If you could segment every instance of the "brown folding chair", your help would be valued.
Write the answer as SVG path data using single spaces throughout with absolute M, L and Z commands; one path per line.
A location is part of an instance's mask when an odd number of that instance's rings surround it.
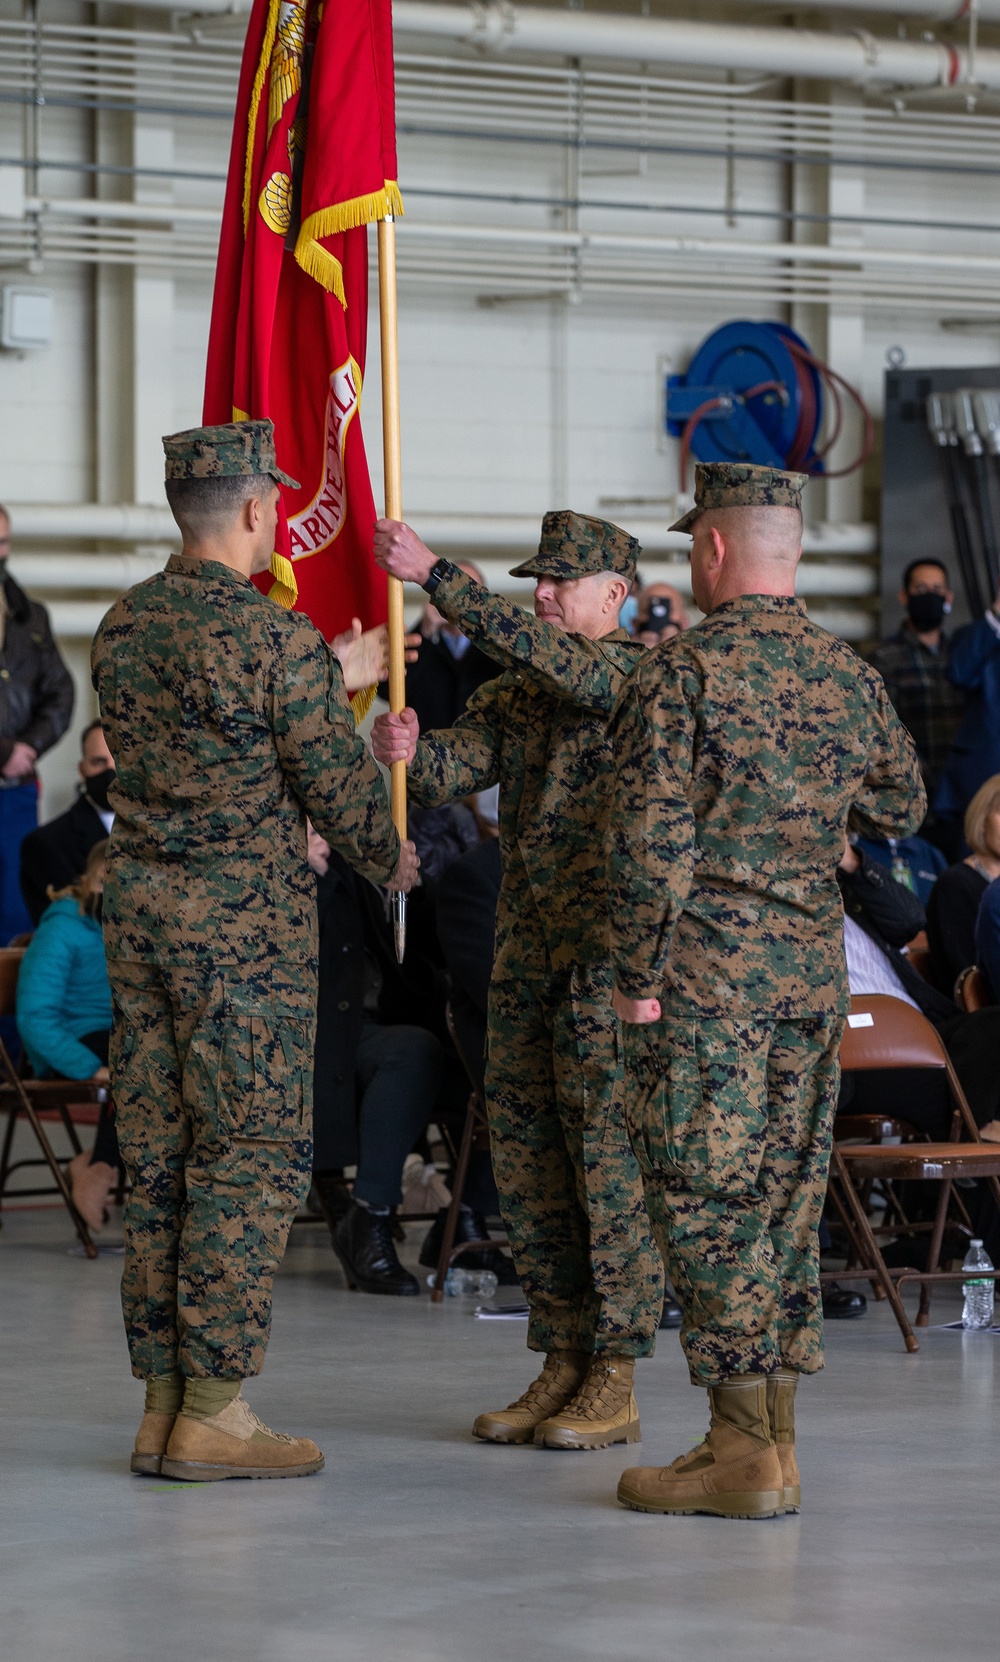
M 964 1012 L 973 1013 L 990 1006 L 992 1002 L 985 977 L 980 969 L 975 965 L 971 965 L 962 971 L 956 979 L 953 995 L 955 1001 Z
M 934 1283 L 962 1281 L 965 1272 L 940 1270 L 941 1249 L 955 1181 L 965 1178 L 986 1178 L 1000 1205 L 1000 1146 L 983 1143 L 955 1070 L 936 1030 L 917 1008 L 884 994 L 851 998 L 851 1012 L 840 1051 L 843 1071 L 934 1068 L 944 1070 L 955 1107 L 950 1142 L 855 1143 L 842 1140 L 855 1122 L 848 1116 L 845 1125 L 835 1121 L 831 1169 L 831 1196 L 845 1226 L 860 1269 L 825 1273 L 821 1280 L 866 1279 L 889 1300 L 909 1352 L 920 1350 L 900 1296 L 900 1284 L 911 1280 L 922 1287 L 916 1325 L 929 1325 L 930 1289 Z M 941 1185 L 925 1272 L 909 1268 L 888 1270 L 857 1185 L 872 1180 L 934 1180 Z M 921 1226 L 894 1225 L 895 1234 L 914 1234 Z
M 461 1138 L 454 1154 L 452 1198 L 448 1209 L 432 1293 L 432 1302 L 440 1303 L 445 1297 L 445 1280 L 453 1261 L 467 1252 L 497 1247 L 501 1243 L 491 1238 L 479 1241 L 464 1241 L 455 1247 L 455 1241 L 461 1197 L 473 1147 L 478 1141 L 481 1146 L 485 1137 L 487 1147 L 489 1134 L 486 1110 L 475 1082 L 475 1074 L 463 1052 L 449 1003 L 446 1009 L 446 1019 L 450 1036 L 469 1079 L 471 1088 Z
M 7 1114 L 8 1122 L 0 1159 L 0 1201 L 7 1190 L 8 1180 L 13 1171 L 28 1166 L 47 1165 L 54 1181 L 51 1186 L 13 1191 L 20 1195 L 59 1194 L 67 1208 L 87 1258 L 97 1259 L 98 1252 L 86 1223 L 74 1204 L 67 1179 L 45 1130 L 42 1117 L 59 1117 L 75 1154 L 82 1151 L 71 1113 L 71 1106 L 85 1100 L 100 1102 L 105 1089 L 88 1082 L 24 1080 L 14 1066 L 6 1045 L 0 1037 L 0 1112 Z M 0 948 L 0 1016 L 15 1016 L 17 979 L 24 953 L 24 948 Z M 40 1151 L 40 1157 L 15 1161 L 10 1159 L 17 1122 L 22 1118 L 28 1121 Z

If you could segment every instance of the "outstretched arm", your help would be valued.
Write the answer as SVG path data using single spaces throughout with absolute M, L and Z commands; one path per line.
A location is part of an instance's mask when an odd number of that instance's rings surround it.
M 629 678 L 609 727 L 615 770 L 609 867 L 611 943 L 617 993 L 614 1006 L 624 1021 L 655 1020 L 659 1010 L 650 1007 L 658 998 L 673 929 L 690 889 L 694 867 L 695 821 L 687 796 L 694 736 L 692 704 L 682 683 L 683 670 L 670 665 L 654 668 L 641 663 Z
M 547 692 L 585 708 L 611 712 L 623 681 L 622 671 L 609 661 L 600 644 L 533 617 L 521 607 L 491 592 L 451 563 L 433 594 L 434 605 L 493 658 L 506 667 L 527 668 Z M 424 584 L 438 559 L 406 524 L 382 519 L 376 524 L 374 548 L 377 563 L 400 580 Z

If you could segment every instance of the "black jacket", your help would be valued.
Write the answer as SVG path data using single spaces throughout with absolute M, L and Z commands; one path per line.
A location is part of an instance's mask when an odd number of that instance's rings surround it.
M 328 872 L 316 880 L 319 921 L 319 971 L 313 1099 L 314 1111 L 315 1170 L 323 1170 L 357 1163 L 356 1060 L 364 1013 L 365 952 L 375 960 L 382 980 L 377 1010 L 369 1013 L 380 1025 L 410 1024 L 425 1027 L 446 1044 L 446 982 L 426 892 L 417 888 L 408 899 L 406 955 L 402 967 L 396 964 L 391 925 L 385 914 L 383 891 L 356 875 L 338 855 L 332 852 Z
M 4 644 L 0 656 L 0 768 L 5 764 L 16 741 L 24 741 L 42 755 L 53 746 L 69 726 L 74 706 L 74 684 L 54 642 L 45 608 L 28 598 L 0 563 L 0 574 L 8 609 Z
M 959 1014 L 954 1002 L 928 983 L 900 949 L 926 926 L 926 918 L 923 904 L 909 888 L 895 881 L 888 870 L 858 849 L 861 864 L 857 872 L 850 874 L 838 869 L 837 875 L 846 914 L 858 924 L 887 957 L 905 989 L 920 1009 L 940 1031 L 950 1028 Z
M 501 674 L 501 667 L 472 643 L 460 659 L 456 659 L 441 639 L 424 637 L 419 647 L 417 661 L 406 668 L 406 702 L 417 713 L 421 733 L 433 728 L 450 728 L 462 713 L 474 691 L 481 685 Z
M 33 924 L 37 926 L 48 903 L 47 887 L 62 888 L 76 881 L 83 873 L 91 848 L 108 835 L 99 814 L 82 793 L 66 812 L 29 834 L 22 842 L 20 856 L 20 885 L 22 894 Z
M 451 981 L 450 1001 L 459 1047 L 470 1076 L 484 1099 L 488 992 L 493 964 L 497 905 L 502 875 L 499 839 L 490 837 L 450 864 L 439 882 L 435 896 L 438 935 Z

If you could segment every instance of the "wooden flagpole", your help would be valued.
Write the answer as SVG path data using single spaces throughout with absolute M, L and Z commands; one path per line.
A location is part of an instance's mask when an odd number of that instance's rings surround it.
M 402 520 L 401 459 L 395 233 L 394 217 L 390 214 L 379 220 L 377 230 L 379 287 L 385 518 Z M 390 710 L 397 715 L 405 706 L 405 667 L 403 583 L 390 575 L 387 580 Z M 402 841 L 407 835 L 406 763 L 398 762 L 391 766 L 391 806 L 393 820 Z M 393 893 L 394 938 L 397 960 L 402 963 L 406 938 L 406 895 Z

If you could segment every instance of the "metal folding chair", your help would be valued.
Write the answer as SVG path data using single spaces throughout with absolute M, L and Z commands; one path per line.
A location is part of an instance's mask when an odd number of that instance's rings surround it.
M 902 1283 L 913 1281 L 922 1288 L 916 1326 L 928 1326 L 932 1285 L 964 1280 L 964 1271 L 941 1271 L 940 1256 L 955 1182 L 964 1178 L 986 1178 L 1000 1205 L 1000 1146 L 983 1143 L 955 1070 L 936 1030 L 917 1008 L 885 994 L 851 998 L 851 1012 L 841 1048 L 842 1070 L 943 1069 L 955 1105 L 950 1142 L 938 1143 L 920 1141 L 898 1144 L 845 1142 L 835 1122 L 831 1169 L 831 1194 L 858 1261 L 859 1269 L 824 1273 L 822 1280 L 866 1279 L 889 1300 L 909 1352 L 920 1350 L 899 1294 Z M 857 1185 L 872 1179 L 934 1181 L 941 1185 L 930 1241 L 927 1270 L 887 1268 Z M 914 1233 L 916 1225 L 897 1225 L 896 1233 Z
M 70 1110 L 71 1105 L 87 1100 L 100 1102 L 107 1092 L 91 1082 L 37 1081 L 23 1079 L 14 1065 L 7 1046 L 0 1037 L 0 1113 L 7 1113 L 8 1121 L 0 1157 L 0 1201 L 6 1193 L 9 1178 L 14 1171 L 29 1166 L 47 1166 L 53 1178 L 52 1186 L 16 1190 L 21 1195 L 59 1194 L 68 1211 L 87 1257 L 96 1260 L 98 1252 L 86 1223 L 74 1204 L 69 1184 L 44 1127 L 42 1114 L 57 1113 L 75 1154 L 82 1151 Z M 24 948 L 0 948 L 0 1016 L 15 1016 L 17 979 L 24 953 Z M 29 1123 L 40 1152 L 38 1157 L 12 1161 L 11 1154 L 17 1122 L 22 1118 Z

